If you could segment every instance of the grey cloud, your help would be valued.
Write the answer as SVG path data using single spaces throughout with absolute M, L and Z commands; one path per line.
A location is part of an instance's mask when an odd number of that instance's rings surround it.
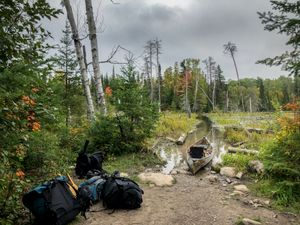
M 101 58 L 105 58 L 110 52 L 113 46 L 120 44 L 134 52 L 137 56 L 141 54 L 146 41 L 157 37 L 162 40 L 163 54 L 161 57 L 163 68 L 173 65 L 175 61 L 179 61 L 187 57 L 192 57 L 204 59 L 211 55 L 222 68 L 226 78 L 235 78 L 235 72 L 230 57 L 223 54 L 223 44 L 229 41 L 236 43 L 238 47 L 237 60 L 240 72 L 242 77 L 251 76 L 255 77 L 259 75 L 267 77 L 272 77 L 280 75 L 284 73 L 277 68 L 271 68 L 264 66 L 255 64 L 256 60 L 266 57 L 280 54 L 285 48 L 284 44 L 287 39 L 283 36 L 279 36 L 275 33 L 269 33 L 263 30 L 263 26 L 260 22 L 256 13 L 258 11 L 267 11 L 270 7 L 269 0 L 220 0 L 216 1 L 208 0 L 191 0 L 191 4 L 184 8 L 168 6 L 162 3 L 151 4 L 151 0 L 119 0 L 120 4 L 116 5 L 107 0 L 103 0 L 100 12 L 104 19 L 104 32 L 99 35 L 99 40 L 101 52 Z M 47 23 L 47 26 L 55 32 L 55 38 L 63 27 L 65 21 L 62 19 L 54 23 Z M 102 65 L 103 72 L 111 72 L 111 65 Z M 118 57 L 122 58 L 125 53 L 120 53 Z M 94 1 L 95 9 L 98 1 Z M 57 43 L 59 39 L 57 36 Z

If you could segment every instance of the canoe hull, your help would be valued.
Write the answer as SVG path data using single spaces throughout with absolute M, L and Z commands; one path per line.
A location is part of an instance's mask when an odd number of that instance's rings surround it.
M 213 158 L 213 151 L 212 147 L 210 143 L 207 139 L 208 138 L 204 137 L 192 145 L 187 149 L 187 164 L 190 169 L 191 172 L 195 175 L 199 170 L 207 165 Z M 203 156 L 201 152 L 200 156 L 198 151 L 203 152 L 207 153 L 204 155 Z M 197 153 L 198 152 L 198 155 L 193 152 L 195 149 Z M 200 148 L 201 150 L 198 149 Z
M 196 174 L 200 169 L 204 167 L 212 160 L 213 156 L 212 154 L 206 157 L 204 157 L 200 159 L 191 158 L 188 153 L 187 158 L 187 164 L 193 174 Z

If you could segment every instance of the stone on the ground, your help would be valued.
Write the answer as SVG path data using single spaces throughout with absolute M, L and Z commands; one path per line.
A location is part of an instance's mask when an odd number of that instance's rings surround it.
M 160 173 L 156 173 L 151 172 L 147 173 L 142 173 L 138 175 L 138 178 L 143 182 L 147 182 L 155 184 L 157 186 L 161 186 L 159 187 L 166 186 L 171 186 L 175 183 L 175 179 L 171 175 L 167 175 Z
M 217 181 L 217 179 L 218 181 L 217 176 L 213 175 L 209 175 L 208 177 L 207 175 L 207 179 L 208 179 L 210 183 L 213 183 Z
M 245 194 L 245 193 L 240 191 L 234 190 L 233 193 L 230 194 L 230 196 L 244 196 Z
M 120 175 L 122 177 L 129 177 L 129 175 L 127 173 L 123 172 L 121 172 Z
M 178 139 L 176 143 L 179 145 L 183 145 L 183 144 L 185 141 L 187 137 L 187 134 L 183 134 L 185 133 L 181 134 L 181 135 Z
M 220 173 L 221 175 L 233 178 L 236 176 L 236 172 L 234 167 L 223 167 L 220 169 Z
M 178 171 L 174 169 L 170 172 L 170 175 L 177 175 L 178 173 Z
M 248 218 L 243 218 L 242 221 L 244 225 L 261 225 L 261 222 L 256 221 Z
M 237 185 L 233 187 L 235 188 L 234 189 L 238 191 L 245 192 L 247 193 L 251 191 L 246 187 L 248 186 L 245 185 Z
M 216 172 L 212 170 L 209 172 L 212 174 L 216 174 Z
M 236 178 L 241 179 L 243 175 L 243 173 L 242 172 L 238 172 L 236 175 Z
M 262 162 L 258 160 L 251 160 L 248 164 L 248 168 L 249 172 L 260 174 L 262 174 L 264 171 L 264 166 Z
M 226 178 L 225 181 L 230 184 L 232 181 L 228 178 Z

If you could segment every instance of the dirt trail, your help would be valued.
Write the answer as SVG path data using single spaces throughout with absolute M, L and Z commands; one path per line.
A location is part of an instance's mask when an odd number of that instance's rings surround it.
M 250 195 L 244 199 L 241 197 L 231 197 L 233 185 L 228 184 L 225 188 L 220 181 L 212 183 L 207 179 L 209 172 L 196 177 L 182 174 L 175 175 L 177 183 L 170 187 L 150 187 L 146 184 L 142 186 L 145 193 L 143 197 L 143 203 L 140 209 L 131 211 L 123 210 L 117 210 L 113 213 L 109 214 L 110 210 L 104 210 L 99 212 L 87 213 L 88 219 L 79 218 L 75 224 L 86 225 L 109 225 L 107 224 L 122 225 L 133 224 L 138 225 L 143 224 L 156 225 L 160 224 L 163 225 L 174 224 L 187 225 L 200 224 L 207 225 L 211 224 L 222 225 L 233 225 L 241 218 L 259 219 L 262 224 L 281 224 L 285 225 L 289 224 L 296 225 L 300 225 L 300 218 L 293 215 L 287 215 L 267 208 L 261 207 L 256 208 L 250 204 L 246 204 L 246 199 L 250 200 L 256 198 Z M 101 209 L 102 201 L 93 207 L 93 210 Z

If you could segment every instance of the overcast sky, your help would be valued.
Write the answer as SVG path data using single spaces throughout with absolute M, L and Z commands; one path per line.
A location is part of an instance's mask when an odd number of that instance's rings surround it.
M 241 78 L 260 76 L 266 78 L 274 78 L 286 73 L 277 68 L 272 68 L 254 63 L 259 59 L 280 54 L 285 50 L 286 37 L 272 32 L 265 32 L 256 12 L 270 10 L 270 0 L 153 0 L 114 0 L 120 4 L 113 4 L 108 0 L 93 0 L 94 12 L 98 12 L 98 24 L 102 21 L 102 31 L 98 35 L 98 42 L 100 46 L 100 56 L 102 61 L 107 58 L 114 46 L 120 45 L 132 51 L 137 57 L 143 53 L 143 47 L 147 40 L 158 38 L 162 41 L 162 49 L 161 62 L 163 71 L 169 66 L 173 66 L 175 61 L 180 61 L 186 58 L 198 58 L 202 60 L 211 55 L 221 67 L 227 80 L 236 78 L 235 72 L 231 58 L 223 53 L 223 45 L 229 41 L 235 43 L 239 49 L 236 58 Z M 64 27 L 66 17 L 62 14 L 59 19 L 46 22 L 46 26 L 52 33 L 54 38 L 53 42 L 58 42 L 62 35 L 61 31 Z M 74 10 L 80 14 L 82 24 L 85 17 L 85 6 L 83 0 L 70 0 Z M 102 72 L 107 73 L 112 72 L 112 65 L 102 65 Z M 61 8 L 60 0 L 48 0 L 53 6 Z M 126 52 L 120 52 L 117 57 L 121 60 Z M 139 68 L 143 66 L 142 59 L 138 63 Z M 84 44 L 90 45 L 87 39 Z

